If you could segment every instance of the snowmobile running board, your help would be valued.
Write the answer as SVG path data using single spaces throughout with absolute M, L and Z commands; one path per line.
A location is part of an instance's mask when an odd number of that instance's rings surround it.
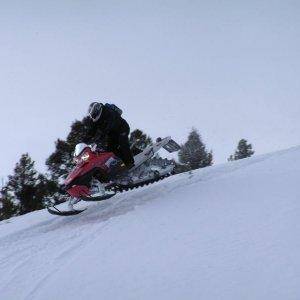
M 71 216 L 79 214 L 86 210 L 87 209 L 79 210 L 62 211 L 61 211 L 54 206 L 52 208 L 56 209 L 54 210 L 53 210 L 49 207 L 47 207 L 48 212 L 53 215 L 62 216 Z
M 134 163 L 135 165 L 128 171 L 131 172 L 138 168 L 150 158 L 155 155 L 155 153 L 159 151 L 162 147 L 163 148 L 170 153 L 180 150 L 181 147 L 173 140 L 172 141 L 171 137 L 168 137 L 164 138 L 157 138 L 156 142 L 145 149 L 140 153 L 134 156 Z

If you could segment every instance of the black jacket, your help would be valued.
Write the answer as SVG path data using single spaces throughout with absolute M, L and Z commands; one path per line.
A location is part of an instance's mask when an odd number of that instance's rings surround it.
M 95 136 L 97 132 L 98 133 L 101 133 L 102 137 L 114 135 L 118 135 L 122 133 L 126 133 L 129 134 L 129 126 L 127 122 L 122 118 L 120 114 L 106 105 L 104 105 L 100 119 L 96 122 L 91 121 L 90 128 L 90 135 Z

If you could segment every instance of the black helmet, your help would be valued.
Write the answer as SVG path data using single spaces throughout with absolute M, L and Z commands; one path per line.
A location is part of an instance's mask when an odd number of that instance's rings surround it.
M 103 108 L 103 104 L 101 103 L 96 102 L 92 102 L 89 107 L 88 112 L 89 117 L 94 121 L 92 122 L 94 122 L 98 121 L 101 116 Z

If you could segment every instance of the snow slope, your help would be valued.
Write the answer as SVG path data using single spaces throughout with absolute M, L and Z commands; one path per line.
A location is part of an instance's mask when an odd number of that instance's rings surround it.
M 284 151 L 195 171 L 191 174 L 181 174 L 144 188 L 121 194 L 105 202 L 89 204 L 88 210 L 78 216 L 62 218 L 50 215 L 43 210 L 0 223 L 0 300 L 37 299 L 86 299 L 123 299 L 300 299 L 300 147 Z

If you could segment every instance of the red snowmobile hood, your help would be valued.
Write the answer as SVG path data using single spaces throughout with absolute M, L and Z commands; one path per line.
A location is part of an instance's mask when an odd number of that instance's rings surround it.
M 103 171 L 108 172 L 109 170 L 109 166 L 108 161 L 113 158 L 115 158 L 115 155 L 111 152 L 93 152 L 90 148 L 86 148 L 83 152 L 78 158 L 78 162 L 76 165 L 67 177 L 65 181 L 65 185 L 69 185 L 73 182 L 72 181 L 84 175 L 95 168 L 101 168 Z

